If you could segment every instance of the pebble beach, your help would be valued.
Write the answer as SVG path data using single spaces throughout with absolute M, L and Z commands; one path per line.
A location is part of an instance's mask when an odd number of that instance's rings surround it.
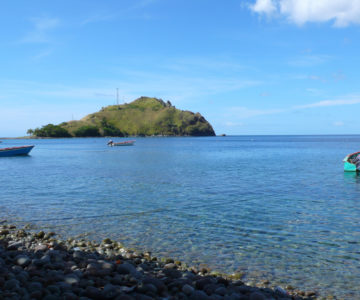
M 138 299 L 142 300 L 153 299 L 221 299 L 234 300 L 239 299 L 261 300 L 270 299 L 285 300 L 316 299 L 316 294 L 312 292 L 305 293 L 300 291 L 292 290 L 286 290 L 280 287 L 272 288 L 249 286 L 234 276 L 223 276 L 211 274 L 209 270 L 192 268 L 170 258 L 160 259 L 152 256 L 150 252 L 142 253 L 127 249 L 118 242 L 106 238 L 100 243 L 83 240 L 70 239 L 65 240 L 57 239 L 55 232 L 32 232 L 14 225 L 2 224 L 0 228 L 0 299 L 82 299 L 119 299 L 127 300 Z

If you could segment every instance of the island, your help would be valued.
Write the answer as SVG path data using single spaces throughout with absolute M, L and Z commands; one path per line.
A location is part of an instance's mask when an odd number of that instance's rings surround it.
M 195 113 L 178 109 L 173 106 L 170 101 L 164 101 L 161 99 L 142 96 L 132 102 L 119 105 L 111 105 L 103 108 L 99 111 L 88 115 L 81 119 L 62 123 L 58 125 L 50 124 L 34 129 L 29 129 L 26 133 L 38 137 L 90 137 L 113 136 L 121 137 L 128 136 L 215 136 L 214 130 L 210 123 L 199 113 Z

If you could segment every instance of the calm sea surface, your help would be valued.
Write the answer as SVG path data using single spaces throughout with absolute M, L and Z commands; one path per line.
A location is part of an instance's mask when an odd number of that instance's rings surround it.
M 0 218 L 21 225 L 29 223 L 56 231 L 65 237 L 85 233 L 87 238 L 98 240 L 108 237 L 121 241 L 128 247 L 152 251 L 154 255 L 175 258 L 192 265 L 205 264 L 213 270 L 229 273 L 244 272 L 246 282 L 269 280 L 276 286 L 289 284 L 304 290 L 317 290 L 323 295 L 331 294 L 349 299 L 360 299 L 360 176 L 343 172 L 342 160 L 346 154 L 360 150 L 360 136 L 231 136 L 204 138 L 137 138 L 135 147 L 106 147 L 106 138 L 37 140 L 3 140 L 1 147 L 29 144 L 36 145 L 29 157 L 0 158 Z

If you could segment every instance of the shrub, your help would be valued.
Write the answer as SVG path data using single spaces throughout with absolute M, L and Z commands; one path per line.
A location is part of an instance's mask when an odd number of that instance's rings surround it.
M 90 126 L 86 125 L 81 127 L 74 132 L 75 136 L 80 137 L 96 137 L 100 136 L 99 128 L 95 126 Z

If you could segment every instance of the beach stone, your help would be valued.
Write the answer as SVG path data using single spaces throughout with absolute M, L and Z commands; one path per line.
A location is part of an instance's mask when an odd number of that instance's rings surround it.
M 19 272 L 21 273 L 17 274 L 16 278 L 21 284 L 25 285 L 27 282 L 29 278 L 29 277 L 28 273 L 23 271 L 24 272 Z M 1 283 L 0 285 L 1 287 Z
M 262 293 L 258 292 L 254 292 L 250 294 L 250 298 L 248 299 L 253 300 L 266 300 L 266 298 Z
M 15 275 L 16 275 L 23 271 L 22 267 L 21 267 L 17 265 L 13 265 L 11 268 L 11 272 Z
M 164 268 L 167 269 L 172 269 L 177 268 L 176 264 L 174 263 L 168 263 L 164 265 Z
M 27 235 L 26 231 L 22 230 L 20 230 L 16 232 L 16 236 L 19 237 L 26 237 Z
M 157 289 L 159 294 L 160 294 L 167 289 L 167 288 L 164 282 L 159 279 L 155 278 L 148 278 L 150 277 L 143 279 L 143 282 L 146 286 L 146 284 L 150 284 L 154 285 Z
M 118 293 L 116 287 L 111 284 L 106 284 L 104 287 L 103 292 L 102 292 L 104 297 L 107 299 L 113 299 Z
M 37 238 L 41 239 L 45 236 L 45 232 L 43 231 L 41 231 L 35 234 L 36 239 Z
M 9 234 L 9 230 L 5 229 L 1 229 L 3 230 L 0 230 L 0 235 L 8 235 Z
M 42 290 L 43 286 L 40 282 L 30 282 L 27 287 L 27 288 L 30 292 L 38 290 Z
M 276 288 L 275 286 L 274 292 L 281 296 L 288 296 L 288 295 L 287 291 L 282 288 L 278 286 Z
M 101 267 L 103 270 L 107 270 L 111 272 L 115 270 L 115 265 L 111 263 L 107 262 L 103 262 L 101 263 Z
M 147 293 L 150 292 L 150 293 L 157 294 L 158 292 L 158 290 L 154 284 L 146 284 L 144 285 Z
M 230 295 L 226 295 L 224 298 L 224 300 L 243 300 L 248 299 L 243 295 L 241 295 L 237 293 L 233 293 Z
M 197 280 L 195 284 L 197 289 L 204 290 L 202 289 L 206 286 L 204 285 L 212 284 L 214 283 L 214 279 L 210 277 L 204 277 L 202 278 Z
M 48 284 L 47 289 L 51 294 L 60 295 L 61 291 L 61 290 L 58 286 L 54 285 L 49 285 Z
M 75 274 L 73 274 L 65 276 L 64 281 L 69 284 L 71 285 L 75 285 L 79 284 L 80 280 Z
M 196 289 L 189 298 L 191 300 L 209 300 L 209 296 L 203 291 L 197 290 Z
M 70 292 L 66 292 L 65 294 L 64 292 L 62 299 L 65 300 L 76 300 L 78 299 L 78 295 L 77 297 L 74 293 Z
M 58 282 L 56 285 L 60 288 L 62 292 L 69 291 L 71 291 L 71 285 L 65 282 Z
M 9 279 L 11 280 L 6 281 L 3 287 L 5 291 L 6 290 L 15 290 L 20 288 L 20 282 L 18 280 L 14 279 Z
M 15 257 L 15 260 L 18 265 L 22 267 L 25 267 L 31 263 L 31 261 L 29 257 L 25 255 L 19 255 Z
M 218 287 L 218 285 L 210 283 L 211 284 L 207 284 L 203 287 L 203 291 L 208 295 L 212 295 L 211 294 L 215 293 L 215 291 Z
M 37 244 L 39 245 L 35 246 L 35 252 L 41 251 L 45 251 L 44 252 L 48 250 L 48 246 L 43 244 Z
M 82 251 L 75 251 L 73 254 L 73 258 L 78 259 L 82 259 L 86 256 L 85 255 Z
M 236 287 L 236 291 L 239 293 L 243 294 L 247 294 L 253 292 L 253 288 L 249 286 L 245 285 L 241 285 L 241 286 Z
M 114 299 L 117 300 L 135 300 L 135 297 L 132 296 L 127 294 L 122 294 L 118 296 Z
M 9 244 L 7 248 L 7 250 L 16 250 L 21 247 L 23 246 L 23 242 L 19 241 L 18 242 L 14 242 Z
M 119 264 L 116 269 L 119 274 L 129 274 L 137 272 L 136 268 L 131 264 L 129 263 L 122 263 L 124 264 Z
M 41 299 L 45 300 L 59 300 L 59 297 L 54 295 L 49 294 L 51 295 L 47 295 Z
M 174 279 L 180 278 L 182 276 L 181 272 L 176 269 L 166 269 L 163 271 L 166 276 Z
M 227 292 L 227 289 L 224 287 L 218 287 L 215 291 L 216 294 L 223 296 L 225 296 Z
M 85 293 L 86 296 L 92 299 L 99 299 L 99 300 L 103 299 L 102 295 L 101 290 L 95 287 L 90 286 L 86 288 Z
M 217 283 L 219 284 L 223 284 L 226 288 L 229 284 L 229 280 L 226 279 L 222 277 L 218 277 L 220 278 L 217 278 Z
M 185 284 L 182 288 L 182 292 L 187 295 L 189 296 L 190 295 L 194 292 L 194 288 L 188 284 Z

